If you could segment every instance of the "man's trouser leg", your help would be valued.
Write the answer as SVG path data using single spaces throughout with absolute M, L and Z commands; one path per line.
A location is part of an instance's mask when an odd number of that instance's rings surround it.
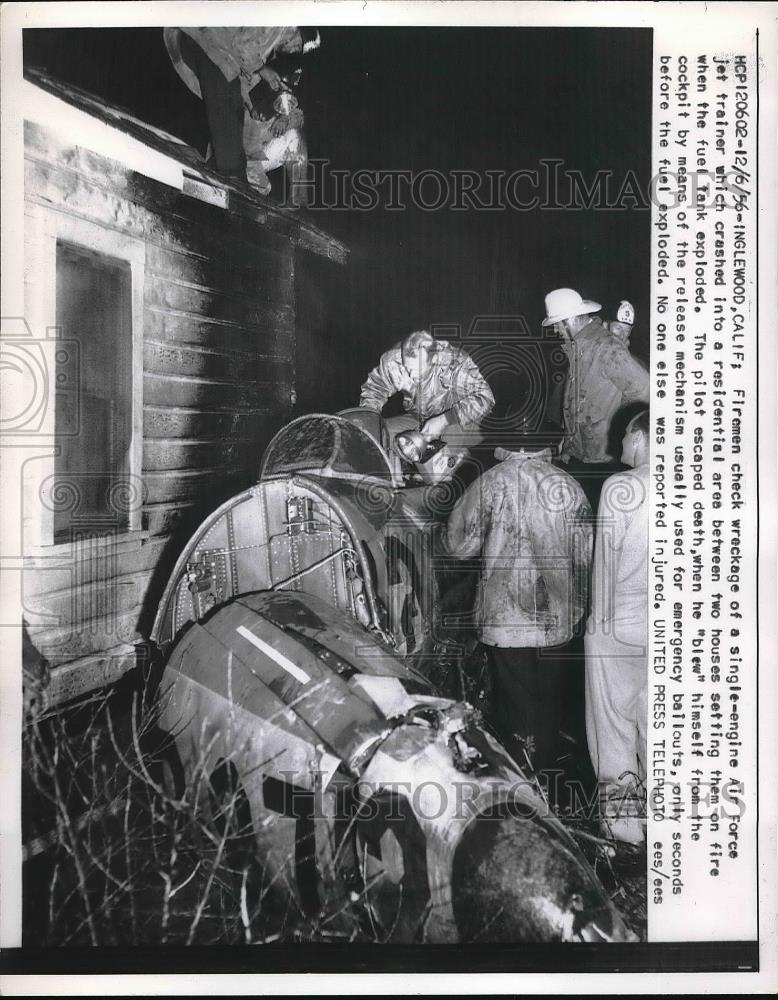
M 625 835 L 619 839 L 639 840 L 641 835 L 634 822 L 635 830 L 630 832 L 629 810 L 618 810 L 618 795 L 630 793 L 645 776 L 645 746 L 640 743 L 646 739 L 645 721 L 647 681 L 647 658 L 636 648 L 609 636 L 586 635 L 586 714 L 587 740 L 593 765 L 603 797 L 615 803 L 614 814 L 624 816 Z
M 550 674 L 543 675 L 544 664 L 539 661 L 537 648 L 507 648 L 488 646 L 492 685 L 492 715 L 495 726 L 505 746 L 519 764 L 526 767 L 525 749 L 535 771 L 553 766 L 553 749 L 556 739 L 556 690 Z
M 563 695 L 563 687 L 566 682 L 566 671 L 569 666 L 569 644 L 559 646 L 538 648 L 536 652 L 538 669 L 537 682 L 539 717 L 536 733 L 537 758 L 536 770 L 554 771 L 559 769 L 558 757 L 559 753 L 559 731 L 562 717 Z
M 200 83 L 215 165 L 220 174 L 246 179 L 246 159 L 243 144 L 243 124 L 244 110 L 239 77 L 229 83 L 220 70 L 193 39 L 182 33 L 181 46 L 181 56 L 196 73 Z
M 645 735 L 645 723 L 637 717 L 646 707 L 647 663 L 645 652 L 613 638 L 587 634 L 586 641 L 586 717 L 587 739 L 594 769 L 600 782 L 620 782 L 624 773 L 640 774 L 639 758 L 644 759 L 645 751 L 638 747 L 639 729 Z

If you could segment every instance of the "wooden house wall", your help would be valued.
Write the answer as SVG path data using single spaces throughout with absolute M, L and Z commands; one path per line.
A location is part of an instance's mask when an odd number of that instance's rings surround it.
M 298 253 L 295 269 L 296 319 L 296 389 L 298 413 L 333 412 L 358 405 L 362 384 L 385 350 L 411 330 L 394 321 L 386 306 L 391 294 L 388 282 L 378 281 L 374 266 L 356 255 L 350 255 L 348 267 L 334 268 L 325 257 L 309 253 Z
M 194 525 L 224 499 L 256 480 L 262 452 L 271 435 L 292 416 L 295 382 L 295 253 L 328 252 L 317 234 L 301 234 L 299 224 L 263 212 L 247 202 L 231 210 L 208 204 L 131 171 L 94 153 L 63 142 L 35 124 L 25 123 L 25 202 L 93 222 L 144 242 L 142 477 L 145 491 L 141 542 L 120 542 L 110 550 L 75 566 L 71 557 L 46 561 L 46 572 L 38 572 L 33 560 L 25 574 L 25 608 L 28 616 L 58 615 L 58 627 L 31 629 L 33 644 L 56 665 L 87 656 L 95 670 L 111 670 L 103 661 L 127 654 L 127 645 L 146 635 L 170 567 Z M 322 257 L 325 269 L 339 270 L 338 265 Z

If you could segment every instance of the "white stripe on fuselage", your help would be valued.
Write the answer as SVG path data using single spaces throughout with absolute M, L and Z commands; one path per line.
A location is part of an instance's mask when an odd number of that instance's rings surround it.
M 286 657 L 263 640 L 258 637 L 244 626 L 238 626 L 236 631 L 285 670 L 299 682 L 303 684 L 308 683 L 311 679 L 310 675 L 303 670 Z

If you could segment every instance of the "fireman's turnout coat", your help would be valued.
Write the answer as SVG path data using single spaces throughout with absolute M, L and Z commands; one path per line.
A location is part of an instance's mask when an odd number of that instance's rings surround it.
M 484 644 L 505 647 L 547 647 L 568 643 L 585 612 L 593 536 L 591 511 L 583 490 L 571 476 L 551 463 L 551 452 L 515 452 L 497 449 L 494 455 L 502 461 L 470 486 L 448 519 L 447 540 L 450 553 L 463 559 L 481 555 L 481 576 L 474 614 L 480 639 Z
M 398 392 L 402 393 L 405 410 L 416 415 L 420 423 L 433 416 L 452 410 L 456 422 L 464 429 L 474 428 L 491 412 L 495 401 L 492 391 L 475 363 L 466 352 L 444 340 L 436 341 L 436 350 L 429 355 L 429 363 L 421 373 L 412 373 L 403 365 L 401 345 L 397 345 L 383 354 L 378 364 L 369 374 L 361 389 L 360 406 L 380 412 L 389 398 Z
M 649 375 L 644 365 L 632 355 L 622 339 L 616 336 L 596 317 L 571 339 L 562 345 L 570 364 L 565 390 L 563 408 L 566 438 L 563 453 L 586 463 L 604 463 L 618 457 L 608 452 L 608 438 L 612 418 L 620 408 L 634 402 L 649 402 Z

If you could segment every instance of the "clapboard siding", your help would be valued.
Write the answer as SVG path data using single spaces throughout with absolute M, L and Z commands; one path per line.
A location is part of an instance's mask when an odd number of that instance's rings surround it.
M 346 263 L 346 252 L 344 247 L 325 233 L 306 223 L 297 226 L 291 225 L 288 217 L 275 213 L 266 214 L 257 204 L 255 200 L 248 198 L 240 192 L 233 192 L 230 196 L 230 207 L 240 214 L 241 218 L 249 219 L 262 224 L 268 229 L 284 235 L 291 245 L 307 250 L 312 250 L 317 255 L 339 264 Z
M 58 631 L 69 623 L 74 626 L 88 631 L 91 624 L 97 623 L 96 627 L 106 627 L 114 616 L 120 616 L 141 605 L 153 570 L 126 573 L 122 564 L 120 572 L 117 566 L 117 574 L 109 580 L 99 580 L 88 583 L 81 583 L 77 588 L 67 587 L 62 590 L 42 595 L 29 596 L 26 600 L 26 612 L 33 616 L 50 616 L 54 619 L 51 623 L 52 631 Z
M 214 498 L 208 506 L 212 509 L 218 506 L 219 498 L 226 498 L 235 493 L 243 486 L 258 479 L 260 462 L 259 453 L 253 475 L 249 474 L 230 472 L 219 469 L 203 469 L 183 471 L 148 472 L 143 475 L 148 505 L 178 501 L 186 501 L 202 506 L 204 498 Z
M 148 205 L 142 200 L 133 200 L 108 188 L 95 185 L 78 172 L 65 170 L 47 162 L 25 158 L 25 187 L 34 203 L 50 205 L 159 246 L 197 254 L 203 258 L 237 263 L 263 252 L 277 253 L 290 245 L 290 241 L 275 233 L 261 232 L 262 228 L 242 219 L 235 221 L 226 210 L 205 204 L 156 182 L 151 182 L 160 192 L 159 199 Z M 174 204 L 176 211 L 165 212 L 160 205 L 161 201 Z
M 301 247 L 318 255 L 325 271 L 345 259 L 345 248 L 295 215 L 285 214 L 227 187 L 224 207 L 207 203 L 57 137 L 41 126 L 25 123 L 25 196 L 28 216 L 49 209 L 143 243 L 143 372 L 142 471 L 144 494 L 141 531 L 113 548 L 108 542 L 91 552 L 75 547 L 72 556 L 56 545 L 50 557 L 28 565 L 24 578 L 24 608 L 31 640 L 55 666 L 83 660 L 86 669 L 106 657 L 105 676 L 111 676 L 111 653 L 144 637 L 174 560 L 191 531 L 205 515 L 236 492 L 257 481 L 263 450 L 273 434 L 291 418 L 296 386 L 296 259 Z M 181 150 L 179 159 L 197 174 L 196 154 Z M 30 295 L 35 296 L 39 275 L 29 272 Z M 203 180 L 220 183 L 203 168 Z M 170 141 L 167 156 L 180 154 Z
M 168 536 L 179 532 L 183 526 L 191 524 L 193 512 L 196 508 L 193 503 L 185 501 L 178 502 L 150 504 L 145 507 L 146 527 L 151 537 Z
M 229 439 L 249 439 L 253 440 L 265 433 L 266 419 L 275 409 L 271 406 L 243 411 L 224 411 L 165 406 L 154 406 L 147 404 L 144 408 L 144 440 L 159 438 L 196 438 L 220 440 Z
M 207 347 L 222 348 L 241 353 L 253 353 L 259 359 L 292 361 L 293 344 L 290 340 L 294 322 L 287 311 L 279 317 L 279 325 L 259 331 L 254 327 L 223 320 L 147 307 L 144 312 L 144 331 L 150 339 Z
M 222 288 L 229 283 L 237 293 L 256 300 L 276 301 L 279 295 L 288 296 L 292 293 L 294 275 L 285 259 L 274 251 L 253 247 L 237 259 L 212 258 L 150 244 L 147 248 L 146 264 L 148 271 L 156 277 L 190 281 L 201 286 Z
M 204 467 L 222 468 L 230 467 L 238 471 L 244 467 L 246 455 L 255 453 L 254 442 L 229 439 L 218 441 L 184 440 L 172 438 L 165 439 L 151 439 L 143 443 L 143 459 L 144 469 L 150 471 L 197 469 Z
M 162 555 L 167 539 L 148 540 L 142 547 L 128 550 L 120 546 L 102 548 L 98 551 L 82 550 L 79 555 L 74 554 L 67 558 L 56 559 L 49 557 L 36 561 L 30 560 L 25 569 L 23 580 L 24 607 L 27 613 L 31 610 L 35 601 L 45 595 L 54 594 L 67 590 L 72 591 L 79 587 L 116 576 L 120 572 L 127 574 L 141 574 L 154 569 Z
M 205 317 L 225 320 L 245 326 L 257 328 L 260 342 L 263 329 L 283 324 L 290 326 L 293 312 L 291 303 L 279 297 L 271 306 L 264 302 L 253 301 L 234 293 L 231 284 L 227 283 L 220 289 L 207 288 L 183 282 L 157 278 L 147 271 L 145 285 L 145 302 L 147 306 Z
M 147 372 L 144 376 L 144 402 L 148 404 L 198 408 L 251 409 L 257 402 L 273 403 L 276 410 L 281 413 L 288 406 L 293 385 L 291 381 L 279 382 L 246 382 L 238 383 L 183 376 L 155 374 Z
M 284 291 L 277 286 L 264 295 L 252 294 L 246 295 L 236 288 L 233 273 L 228 271 L 220 286 L 214 287 L 200 284 L 180 278 L 162 277 L 146 269 L 146 304 L 149 308 L 168 309 L 175 312 L 223 320 L 256 329 L 260 340 L 264 329 L 281 325 L 289 329 L 293 328 L 293 312 L 287 304 L 291 298 L 291 288 Z
M 102 191 L 123 196 L 128 202 L 175 219 L 178 215 L 183 226 L 180 249 L 201 253 L 206 259 L 212 256 L 210 247 L 198 244 L 196 237 L 186 239 L 186 224 L 193 222 L 188 207 L 193 200 L 198 206 L 197 219 L 203 219 L 218 233 L 230 238 L 228 242 L 238 251 L 242 241 L 265 243 L 272 252 L 274 242 L 298 245 L 339 263 L 345 262 L 345 249 L 317 228 L 246 196 L 235 190 L 230 190 L 228 196 L 229 210 L 194 199 L 173 188 L 125 168 L 119 163 L 69 143 L 32 122 L 25 122 L 25 161 L 45 169 L 52 166 L 71 189 L 79 184 L 92 193 Z M 206 175 L 210 172 L 202 165 L 189 162 L 189 171 Z M 179 150 L 175 147 L 167 152 L 175 157 Z M 211 175 L 218 185 L 224 181 L 216 175 Z
M 138 648 L 125 642 L 76 661 L 68 661 L 52 672 L 50 682 L 44 693 L 42 704 L 44 708 L 70 701 L 95 690 L 116 682 L 118 678 L 138 664 L 139 659 Z
M 257 383 L 271 382 L 288 380 L 292 373 L 290 361 L 260 358 L 248 353 L 228 353 L 211 348 L 192 347 L 145 339 L 144 346 L 144 368 L 147 372 L 161 374 L 176 374 L 198 377 L 207 377 L 223 380 L 244 380 L 248 377 L 254 377 Z
M 107 187 L 121 193 L 129 193 L 133 182 L 130 172 L 120 163 L 107 158 L 82 147 L 72 145 L 35 122 L 26 121 L 25 126 L 25 155 L 28 160 L 56 165 L 59 170 L 79 173 L 88 181 L 96 186 Z
M 138 624 L 144 607 L 140 604 L 129 609 L 123 614 L 86 623 L 71 623 L 61 628 L 43 629 L 32 626 L 27 629 L 34 646 L 55 666 L 66 663 L 104 651 L 119 643 L 135 643 L 141 641 L 143 637 L 138 630 Z

